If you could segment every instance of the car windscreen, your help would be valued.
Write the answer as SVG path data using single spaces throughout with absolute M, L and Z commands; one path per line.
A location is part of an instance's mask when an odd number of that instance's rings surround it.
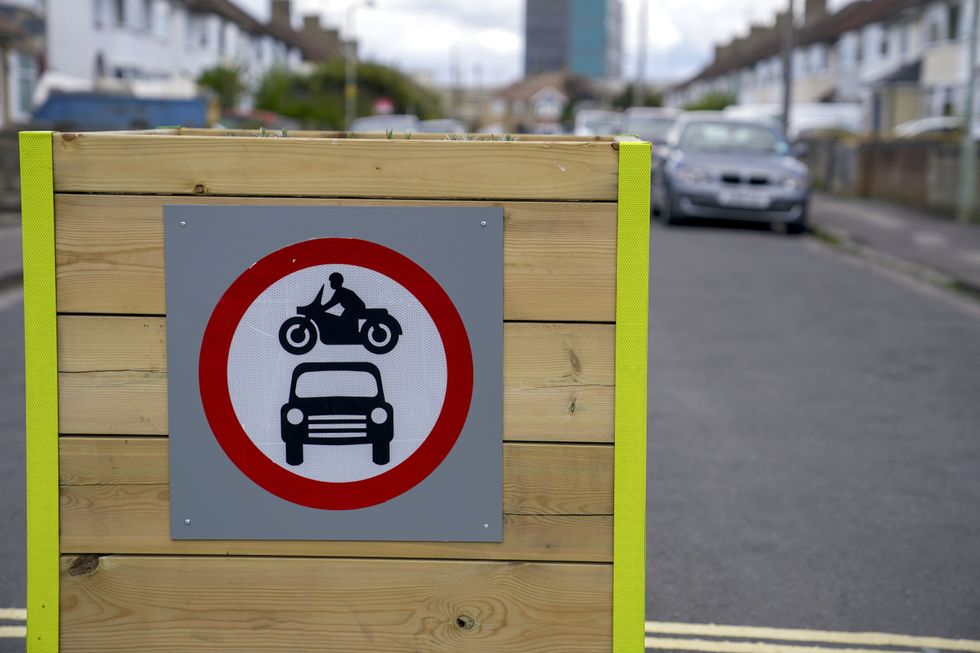
M 300 374 L 295 383 L 295 396 L 302 398 L 339 397 L 374 397 L 378 395 L 378 384 L 374 375 L 366 371 L 354 370 L 324 370 L 322 371 L 310 371 Z
M 667 134 L 676 121 L 672 118 L 659 118 L 651 117 L 633 116 L 626 119 L 624 123 L 622 131 L 627 134 L 634 134 L 645 140 L 659 142 L 666 140 Z
M 765 126 L 732 122 L 693 121 L 684 126 L 679 143 L 679 149 L 687 151 L 724 151 L 786 155 L 790 149 L 787 142 L 775 131 Z

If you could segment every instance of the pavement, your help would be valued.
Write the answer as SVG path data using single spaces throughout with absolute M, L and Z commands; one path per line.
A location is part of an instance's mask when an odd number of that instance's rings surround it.
M 945 216 L 918 209 L 873 200 L 840 198 L 828 195 L 818 194 L 812 199 L 811 222 L 818 230 L 824 230 L 845 243 L 859 246 L 874 254 L 884 255 L 898 262 L 922 267 L 921 272 L 935 272 L 963 289 L 980 296 L 980 224 L 963 224 Z

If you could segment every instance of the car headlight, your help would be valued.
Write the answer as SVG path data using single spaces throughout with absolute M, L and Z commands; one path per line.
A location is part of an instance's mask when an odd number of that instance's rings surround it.
M 687 184 L 695 184 L 709 182 L 712 178 L 711 172 L 704 168 L 693 166 L 678 166 L 674 171 L 674 177 L 681 182 Z
M 378 407 L 373 409 L 370 416 L 372 420 L 375 424 L 382 424 L 386 422 L 388 418 L 388 413 L 384 408 Z
M 303 413 L 300 409 L 296 408 L 291 408 L 286 414 L 286 418 L 289 423 L 293 425 L 298 425 L 302 423 L 304 417 Z
M 804 177 L 791 176 L 783 179 L 782 186 L 785 190 L 794 191 L 805 190 L 808 186 L 808 179 Z

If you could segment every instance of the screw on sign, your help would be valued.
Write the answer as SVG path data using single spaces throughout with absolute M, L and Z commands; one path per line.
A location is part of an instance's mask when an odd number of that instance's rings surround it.
M 221 297 L 210 318 L 202 341 L 198 370 L 202 404 L 211 429 L 228 458 L 259 486 L 293 503 L 321 509 L 357 509 L 381 503 L 409 490 L 431 474 L 451 451 L 466 421 L 473 390 L 473 361 L 466 329 L 450 297 L 423 268 L 398 252 L 369 241 L 347 238 L 319 238 L 290 245 L 270 254 L 242 273 Z M 326 280 L 333 293 L 326 302 Z

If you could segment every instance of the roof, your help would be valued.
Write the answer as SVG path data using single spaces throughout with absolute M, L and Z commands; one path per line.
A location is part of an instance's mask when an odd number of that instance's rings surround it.
M 0 40 L 13 40 L 25 37 L 28 34 L 15 21 L 0 14 Z
M 568 78 L 568 73 L 560 71 L 537 75 L 520 80 L 496 92 L 493 96 L 515 100 L 530 100 L 532 96 L 547 87 L 552 87 L 558 90 L 564 89 Z
M 912 7 L 926 4 L 930 0 L 857 0 L 836 12 L 815 16 L 797 31 L 796 43 L 803 46 L 818 43 L 832 43 L 844 34 L 896 16 L 899 12 Z M 782 35 L 780 30 L 773 28 L 765 31 L 752 38 L 735 45 L 722 59 L 715 59 L 693 77 L 673 87 L 673 90 L 681 90 L 698 81 L 714 78 L 753 65 L 759 61 L 778 55 L 782 47 Z
M 278 21 L 262 23 L 231 0 L 181 0 L 190 11 L 216 14 L 237 25 L 245 31 L 257 35 L 268 35 L 301 51 L 305 60 L 323 60 L 335 55 L 327 42 L 314 38 L 307 34 L 294 30 L 291 25 Z
M 920 60 L 902 66 L 890 74 L 876 81 L 875 85 L 881 85 L 911 83 L 917 83 L 920 81 L 922 65 L 922 61 Z

